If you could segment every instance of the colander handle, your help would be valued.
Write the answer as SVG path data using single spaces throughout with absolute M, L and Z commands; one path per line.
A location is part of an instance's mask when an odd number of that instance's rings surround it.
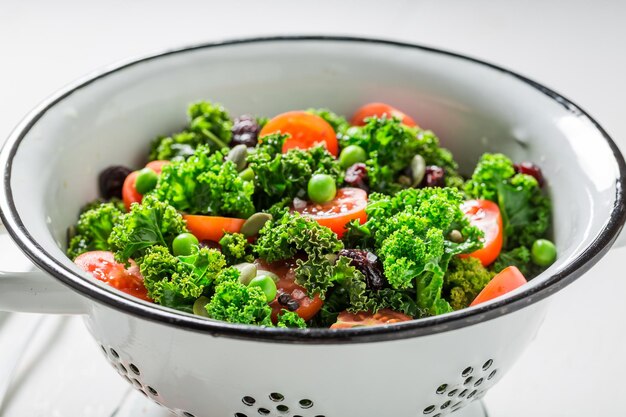
M 7 238 L 7 244 L 2 246 L 2 254 L 0 258 L 0 311 L 61 314 L 87 314 L 86 300 L 49 275 L 34 267 L 15 247 L 14 243 L 9 241 L 6 230 L 0 221 L 0 237 Z M 25 272 L 4 272 L 10 265 L 20 263 L 20 269 L 31 269 Z M 18 260 L 21 262 L 9 262 Z

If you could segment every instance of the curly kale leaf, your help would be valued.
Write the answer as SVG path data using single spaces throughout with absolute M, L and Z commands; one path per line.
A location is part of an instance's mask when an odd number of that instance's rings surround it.
M 293 312 L 283 309 L 278 316 L 278 320 L 276 326 L 283 328 L 298 328 L 303 329 L 307 328 L 305 320 L 300 317 L 297 313 Z
M 123 215 L 123 211 L 114 203 L 99 203 L 81 214 L 75 228 L 76 234 L 72 237 L 68 243 L 67 256 L 73 259 L 85 252 L 98 250 L 107 251 L 111 249 L 108 239 L 113 229 L 120 221 Z
M 200 146 L 205 146 L 211 151 L 226 148 L 231 140 L 232 135 L 231 131 L 233 124 L 228 112 L 220 104 L 207 101 L 201 101 L 190 105 L 188 109 L 189 125 L 185 130 L 167 137 L 159 137 L 153 142 L 149 158 L 153 160 L 162 160 L 183 159 L 193 154 L 196 148 Z
M 322 173 L 328 174 L 334 177 L 338 184 L 343 180 L 343 173 L 339 166 L 337 161 L 324 147 L 320 146 L 305 150 L 297 149 L 291 149 L 285 153 L 281 153 L 284 140 L 289 136 L 277 134 L 263 136 L 261 145 L 252 153 L 248 157 L 248 164 L 255 174 L 255 200 L 259 207 L 267 207 L 284 199 L 302 198 L 306 197 L 306 190 L 308 182 L 313 174 Z
M 158 245 L 170 248 L 174 238 L 180 234 L 188 231 L 182 217 L 175 208 L 164 202 L 157 200 L 153 195 L 146 195 L 141 204 L 132 204 L 130 212 L 123 215 L 120 220 L 113 228 L 108 240 L 111 250 L 115 252 L 115 260 L 125 263 L 131 258 L 139 262 L 150 247 Z
M 244 262 L 254 262 L 254 257 L 252 253 L 252 248 L 247 239 L 242 233 L 227 233 L 220 239 L 219 243 L 221 247 L 221 251 L 229 265 L 232 265 Z
M 167 248 L 162 246 L 155 246 L 148 250 L 139 265 L 149 297 L 159 304 L 188 312 L 192 311 L 193 302 L 206 291 L 226 265 L 224 257 L 217 250 L 202 248 L 191 255 L 177 257 L 171 254 Z
M 167 202 L 178 210 L 193 214 L 203 214 L 247 218 L 256 211 L 252 201 L 254 186 L 251 182 L 244 181 L 238 174 L 235 164 L 230 161 L 224 161 L 224 152 L 216 152 L 210 155 L 206 147 L 199 147 L 193 156 L 183 161 L 176 161 L 164 166 L 154 193 L 159 200 Z
M 498 273 L 509 266 L 516 266 L 525 277 L 536 275 L 536 266 L 531 261 L 531 254 L 529 249 L 524 246 L 520 246 L 509 251 L 502 251 L 490 268 L 493 272 Z
M 457 310 L 468 307 L 470 304 L 494 276 L 494 273 L 484 267 L 478 259 L 472 257 L 464 258 L 459 258 L 455 257 L 451 261 L 447 272 L 444 277 L 444 290 L 445 298 L 450 300 L 450 304 L 453 309 Z
M 550 199 L 542 193 L 540 186 L 534 177 L 523 174 L 516 174 L 512 161 L 503 154 L 484 154 L 480 159 L 472 176 L 465 186 L 465 192 L 471 198 L 487 199 L 495 202 L 499 205 L 504 224 L 505 248 L 510 250 L 520 246 L 530 247 L 535 240 L 544 236 L 550 224 L 551 206 Z
M 206 306 L 209 317 L 219 320 L 235 323 L 270 326 L 273 326 L 271 319 L 272 310 L 267 303 L 266 297 L 262 289 L 256 286 L 248 287 L 236 281 L 230 280 L 224 280 L 216 286 L 214 295 Z

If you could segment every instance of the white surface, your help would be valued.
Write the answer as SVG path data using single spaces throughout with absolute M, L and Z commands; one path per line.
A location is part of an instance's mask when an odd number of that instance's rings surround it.
M 133 2 L 111 1 L 97 5 L 89 2 L 0 2 L 0 137 L 5 137 L 18 120 L 37 102 L 62 85 L 95 68 L 132 55 L 195 42 L 260 34 L 301 33 L 330 33 L 383 37 L 421 43 L 461 52 L 510 67 L 557 90 L 590 112 L 626 150 L 626 125 L 623 121 L 623 97 L 626 92 L 626 63 L 622 51 L 626 6 L 620 2 L 559 2 L 415 1 L 356 1 L 332 2 L 319 0 L 315 2 L 274 1 L 270 10 L 265 3 L 250 1 L 233 3 L 186 2 L 175 8 L 165 7 L 172 2 L 140 1 Z M 621 266 L 626 249 L 612 251 L 593 271 L 554 298 L 550 314 L 536 340 L 515 367 L 485 399 L 492 417 L 611 415 L 620 405 L 622 376 L 626 373 L 625 341 L 626 305 L 623 301 L 626 287 Z M 78 319 L 50 318 L 32 346 L 0 415 L 44 417 L 71 416 L 111 416 L 126 392 L 126 385 L 110 368 Z M 10 335 L 0 332 L 0 348 L 10 341 Z M 32 316 L 16 315 L 7 320 L 33 320 Z M 0 249 L 3 264 L 12 255 Z

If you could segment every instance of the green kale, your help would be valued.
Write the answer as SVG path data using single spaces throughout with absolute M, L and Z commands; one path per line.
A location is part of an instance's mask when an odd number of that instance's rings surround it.
M 342 135 L 350 126 L 346 119 L 330 110 L 325 108 L 318 108 L 320 109 L 313 108 L 307 109 L 307 113 L 314 114 L 319 116 L 331 125 L 335 131 L 337 135 Z
M 267 303 L 266 296 L 259 286 L 248 287 L 235 280 L 225 280 L 216 286 L 214 295 L 206 306 L 206 309 L 210 318 L 235 323 L 269 326 L 273 326 L 271 319 L 272 310 Z
M 188 231 L 182 217 L 175 208 L 164 202 L 157 200 L 153 195 L 145 195 L 141 204 L 133 204 L 130 212 L 123 215 L 114 227 L 108 239 L 109 246 L 115 253 L 115 259 L 119 262 L 127 263 L 131 257 L 138 263 L 150 247 L 158 245 L 170 248 L 174 238 L 180 234 Z
M 167 202 L 178 210 L 193 214 L 203 214 L 246 218 L 255 212 L 252 197 L 255 185 L 240 178 L 234 162 L 224 160 L 224 152 L 219 151 L 209 155 L 206 147 L 199 147 L 194 155 L 183 161 L 176 161 L 164 166 L 154 193 L 159 200 Z
M 306 323 L 297 313 L 293 312 L 283 309 L 278 316 L 278 321 L 276 326 L 283 328 L 297 328 L 304 329 L 307 327 Z
M 195 149 L 201 146 L 205 146 L 211 151 L 226 148 L 232 137 L 231 131 L 233 124 L 226 110 L 219 104 L 206 101 L 192 104 L 188 107 L 189 125 L 185 130 L 167 137 L 159 137 L 153 143 L 149 158 L 153 160 L 168 160 L 186 158 L 194 153 Z
M 525 277 L 529 277 L 535 275 L 534 272 L 540 272 L 535 270 L 535 266 L 532 263 L 530 250 L 524 246 L 520 246 L 509 251 L 505 251 L 501 252 L 496 260 L 489 268 L 496 273 L 500 272 L 508 266 L 516 266 Z
M 125 214 L 126 208 L 123 201 L 115 197 L 108 200 L 103 200 L 105 199 L 98 198 L 86 204 L 80 208 L 80 215 L 90 210 L 95 209 L 102 205 L 102 204 L 109 203 L 113 205 L 120 211 Z
M 444 297 L 449 300 L 452 308 L 456 310 L 468 307 L 470 304 L 494 276 L 494 273 L 484 267 L 478 259 L 472 257 L 462 258 L 455 257 L 451 261 L 447 272 L 444 277 Z
M 268 207 L 275 203 L 285 199 L 292 199 L 296 197 L 305 198 L 307 194 L 307 184 L 313 174 L 324 173 L 333 176 L 338 184 L 343 180 L 343 173 L 338 164 L 337 160 L 321 145 L 307 150 L 291 149 L 285 153 L 281 153 L 283 142 L 289 136 L 277 134 L 272 134 L 264 137 L 262 143 L 256 150 L 248 156 L 248 164 L 255 174 L 255 201 L 258 207 Z
M 109 237 L 115 225 L 117 225 L 123 215 L 123 211 L 114 202 L 109 203 L 101 203 L 83 212 L 80 216 L 75 229 L 75 234 L 68 243 L 67 256 L 72 259 L 85 252 L 98 250 L 103 251 L 107 251 L 111 248 L 108 242 Z
M 523 174 L 516 174 L 512 161 L 503 154 L 484 154 L 480 159 L 470 180 L 466 183 L 465 192 L 471 198 L 487 199 L 496 202 L 499 206 L 504 226 L 505 249 L 510 250 L 520 246 L 530 247 L 535 240 L 544 236 L 550 224 L 551 203 L 549 198 L 543 194 L 539 185 L 534 177 Z
M 191 312 L 193 304 L 213 282 L 226 265 L 225 259 L 218 250 L 203 248 L 191 255 L 177 257 L 171 254 L 167 248 L 163 246 L 150 247 L 139 265 L 149 297 L 159 304 L 185 311 Z
M 252 253 L 252 248 L 247 239 L 242 233 L 227 233 L 220 239 L 219 243 L 221 247 L 221 251 L 229 265 L 232 265 L 244 262 L 254 262 L 254 257 Z

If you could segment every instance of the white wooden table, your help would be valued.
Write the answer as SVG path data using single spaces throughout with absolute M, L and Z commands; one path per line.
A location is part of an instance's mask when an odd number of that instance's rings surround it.
M 28 110 L 57 88 L 98 67 L 134 55 L 196 42 L 254 35 L 297 33 L 326 33 L 381 37 L 410 41 L 457 51 L 503 65 L 548 85 L 588 110 L 626 151 L 626 127 L 624 99 L 626 95 L 626 55 L 622 52 L 626 33 L 626 3 L 614 1 L 529 1 L 525 2 L 451 1 L 322 1 L 309 2 L 273 1 L 271 9 L 266 2 L 246 1 L 216 4 L 204 1 L 173 2 L 111 0 L 98 4 L 82 1 L 37 2 L 1 0 L 0 13 L 0 138 L 4 138 Z M 554 297 L 550 313 L 536 340 L 511 372 L 487 396 L 485 401 L 491 417 L 625 416 L 621 383 L 626 373 L 626 283 L 623 270 L 626 249 L 612 251 L 590 273 Z M 165 416 L 164 412 L 129 391 L 124 381 L 111 370 L 78 318 L 45 316 L 14 376 L 0 416 L 58 417 Z M 42 316 L 0 313 L 0 360 L 17 335 Z M 12 244 L 0 238 L 0 268 L 22 268 L 26 261 L 13 255 Z

